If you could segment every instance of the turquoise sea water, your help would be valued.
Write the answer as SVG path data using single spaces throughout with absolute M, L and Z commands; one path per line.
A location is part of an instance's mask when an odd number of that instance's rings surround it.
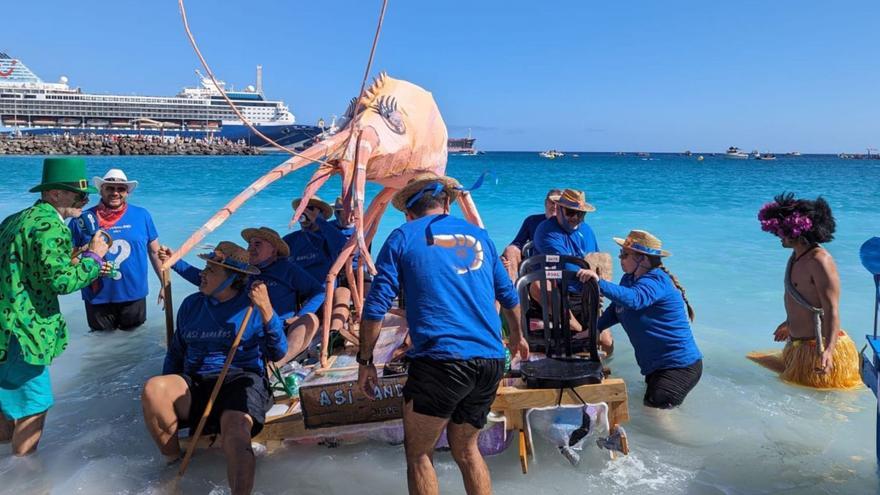
M 880 232 L 880 161 L 848 161 L 826 156 L 785 157 L 767 162 L 655 155 L 650 158 L 583 153 L 551 161 L 530 153 L 492 153 L 474 157 L 451 157 L 446 171 L 468 186 L 487 169 L 494 175 L 474 196 L 486 227 L 500 249 L 510 241 L 525 215 L 540 212 L 544 193 L 551 187 L 583 188 L 598 211 L 587 216 L 604 250 L 615 251 L 611 236 L 623 237 L 632 228 L 647 229 L 659 236 L 673 255 L 666 263 L 682 282 L 698 315 L 693 330 L 704 356 L 704 377 L 682 408 L 669 412 L 648 411 L 640 403 L 645 388 L 624 332 L 616 327 L 617 352 L 610 366 L 629 386 L 631 422 L 627 424 L 632 455 L 615 461 L 591 448 L 578 468 L 573 468 L 549 445 L 540 445 L 529 476 L 520 474 L 515 448 L 488 460 L 497 493 L 678 493 L 701 494 L 778 493 L 877 493 L 878 483 L 874 453 L 875 402 L 869 391 L 820 392 L 789 386 L 743 357 L 748 351 L 774 348 L 771 333 L 782 319 L 782 275 L 788 254 L 774 237 L 760 231 L 755 212 L 775 194 L 785 190 L 808 196 L 825 195 L 839 223 L 836 239 L 827 246 L 837 261 L 842 283 L 841 320 L 860 348 L 872 326 L 873 282 L 858 260 L 859 244 Z M 30 459 L 9 459 L 7 446 L 0 446 L 0 493 L 23 493 L 49 489 L 54 493 L 158 493 L 173 473 L 163 467 L 142 423 L 139 401 L 140 388 L 147 377 L 160 372 L 164 350 L 164 318 L 157 306 L 150 306 L 148 325 L 132 333 L 89 334 L 78 294 L 62 297 L 62 307 L 72 330 L 70 348 L 51 366 L 56 405 L 50 412 L 39 455 Z M 151 210 L 163 243 L 176 246 L 246 185 L 283 159 L 279 156 L 254 157 L 88 157 L 90 175 L 102 175 L 109 167 L 120 167 L 141 184 L 130 200 Z M 263 493 L 405 493 L 405 469 L 402 447 L 368 443 L 337 448 L 291 447 L 259 460 L 256 490 Z M 291 200 L 300 193 L 312 167 L 277 182 L 245 206 L 205 242 L 240 240 L 238 233 L 244 226 L 267 225 L 286 233 Z M 0 158 L 0 218 L 12 214 L 37 198 L 26 190 L 39 181 L 41 158 Z M 186 493 L 224 492 L 226 482 L 224 461 L 219 451 L 198 455 L 181 485 Z M 448 453 L 438 453 L 435 459 L 443 493 L 464 493 L 457 469 Z M 385 216 L 378 235 L 380 242 L 404 217 L 394 210 Z M 320 195 L 331 201 L 339 192 L 338 178 L 325 186 Z M 175 277 L 175 303 L 193 289 Z

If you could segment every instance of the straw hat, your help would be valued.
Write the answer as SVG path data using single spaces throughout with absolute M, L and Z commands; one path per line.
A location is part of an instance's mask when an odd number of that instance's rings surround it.
M 257 275 L 260 273 L 259 269 L 249 264 L 249 256 L 247 250 L 230 241 L 222 241 L 217 246 L 212 253 L 199 254 L 198 257 L 205 260 L 209 263 L 214 263 L 226 269 L 250 275 Z
M 571 189 L 564 189 L 558 200 L 556 200 L 557 205 L 569 209 L 585 212 L 592 212 L 596 210 L 594 206 L 586 202 L 585 192 Z
M 309 201 L 308 206 L 320 208 L 324 219 L 328 219 L 333 216 L 333 207 L 329 204 L 321 199 L 317 196 L 313 196 Z M 298 198 L 292 201 L 292 206 L 295 211 L 299 206 L 301 204 L 302 198 Z
M 664 257 L 671 256 L 671 253 L 662 249 L 662 241 L 647 231 L 639 230 L 631 230 L 625 239 L 617 238 L 612 238 L 616 243 L 622 247 L 640 253 L 652 256 Z
M 402 188 L 393 196 L 392 203 L 395 208 L 401 211 L 405 211 L 407 202 L 415 195 L 427 187 L 440 183 L 451 200 L 455 200 L 460 193 L 461 185 L 456 179 L 446 176 L 439 176 L 433 173 L 424 173 L 415 176 Z
M 252 238 L 257 237 L 265 240 L 274 246 L 277 250 L 280 257 L 287 257 L 290 255 L 290 251 L 289 247 L 275 230 L 267 227 L 260 227 L 258 228 L 247 228 L 241 231 L 241 237 L 250 244 Z

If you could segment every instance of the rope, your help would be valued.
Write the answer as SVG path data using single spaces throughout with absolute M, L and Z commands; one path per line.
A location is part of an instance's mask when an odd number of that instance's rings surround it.
M 201 52 L 195 39 L 190 29 L 183 0 L 178 0 L 179 8 L 186 34 L 196 54 L 209 77 L 226 102 L 245 125 L 257 135 L 274 147 L 297 157 L 305 158 L 304 156 L 290 148 L 282 145 L 271 139 L 256 128 L 239 110 L 234 103 L 220 86 L 216 79 L 214 74 Z M 333 166 L 329 163 L 319 159 L 311 160 L 320 163 L 324 165 Z

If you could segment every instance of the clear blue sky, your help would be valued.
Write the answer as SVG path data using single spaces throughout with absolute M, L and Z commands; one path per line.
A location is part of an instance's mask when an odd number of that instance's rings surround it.
M 721 151 L 732 144 L 748 150 L 820 152 L 859 151 L 880 145 L 880 2 L 869 0 L 831 2 L 811 0 L 681 1 L 457 1 L 391 0 L 373 68 L 429 88 L 436 97 L 452 136 L 464 135 L 470 127 L 481 150 L 586 150 Z M 381 0 L 323 1 L 188 1 L 190 24 L 209 62 L 220 77 L 240 87 L 254 82 L 254 66 L 263 64 L 266 96 L 285 100 L 301 123 L 343 112 L 361 82 Z M 186 41 L 175 0 L 31 1 L 3 1 L 0 49 L 23 61 L 48 82 L 64 75 L 86 91 L 167 95 L 194 83 L 198 61 Z

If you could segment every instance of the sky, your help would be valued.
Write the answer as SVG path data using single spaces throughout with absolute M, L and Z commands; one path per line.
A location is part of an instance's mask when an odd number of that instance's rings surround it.
M 483 150 L 684 151 L 722 152 L 729 146 L 775 152 L 865 152 L 866 147 L 880 148 L 880 2 L 869 0 L 827 2 L 810 0 L 669 1 L 645 0 L 596 1 L 390 0 L 370 76 L 382 70 L 432 91 L 452 137 L 471 134 Z M 255 65 L 263 66 L 265 96 L 286 101 L 300 124 L 342 113 L 361 85 L 382 0 L 288 1 L 251 0 L 247 1 L 187 0 L 189 23 L 202 50 L 217 76 L 240 88 L 255 82 Z M 48 82 L 64 75 L 83 91 L 125 94 L 170 95 L 197 83 L 193 70 L 201 66 L 186 38 L 175 0 L 32 1 L 4 0 L 0 50 L 23 62 Z

